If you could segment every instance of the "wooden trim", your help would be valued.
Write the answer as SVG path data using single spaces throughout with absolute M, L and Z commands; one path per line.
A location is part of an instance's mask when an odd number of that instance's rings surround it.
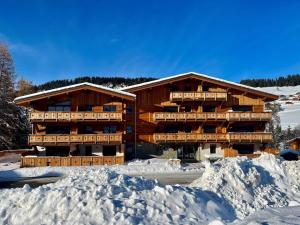
M 55 91 L 48 93 L 42 93 L 38 95 L 32 96 L 30 96 L 26 98 L 18 100 L 19 99 L 15 100 L 15 103 L 21 105 L 29 102 L 38 100 L 46 98 L 49 98 L 53 96 L 70 93 L 71 92 L 82 90 L 91 90 L 97 92 L 103 93 L 108 95 L 126 99 L 134 101 L 135 99 L 135 97 L 119 93 L 120 92 L 117 92 L 106 90 L 99 88 L 98 88 L 84 84 L 81 86 L 73 87 L 65 89 Z
M 194 78 L 199 80 L 204 81 L 223 86 L 225 87 L 248 92 L 254 94 L 261 96 L 266 97 L 270 100 L 277 100 L 278 96 L 261 91 L 250 88 L 244 87 L 237 84 L 223 82 L 212 78 L 205 77 L 200 74 L 190 73 L 186 74 L 182 74 L 182 76 L 172 77 L 169 79 L 165 79 L 161 81 L 157 79 L 157 82 L 154 82 L 147 84 L 147 81 L 144 85 L 140 85 L 136 87 L 129 87 L 122 89 L 122 90 L 130 92 L 135 92 L 137 91 L 146 89 L 151 87 L 152 88 L 154 87 L 163 85 L 182 80 L 189 78 Z
M 123 114 L 120 112 L 31 112 L 30 111 L 29 116 L 30 121 L 34 122 L 43 121 L 51 122 L 64 121 L 122 121 L 123 119 Z
M 89 166 L 102 165 L 106 165 L 123 164 L 124 162 L 124 156 L 70 156 L 68 157 L 21 157 L 21 167 L 32 167 L 59 166 Z
M 241 142 L 258 143 L 267 143 L 271 141 L 272 141 L 272 133 L 262 132 L 243 133 L 235 132 L 233 133 L 220 134 L 212 133 L 158 133 L 154 133 L 153 136 L 154 142 L 158 143 L 173 142 L 222 142 L 237 143 Z
M 214 120 L 235 121 L 268 121 L 272 119 L 272 113 L 270 112 L 254 113 L 256 112 L 228 112 L 224 113 L 204 112 L 156 112 L 154 113 L 153 114 L 153 120 L 156 121 L 172 121 L 170 122 L 179 121 L 199 121 Z
M 76 144 L 85 143 L 95 143 L 93 144 L 102 143 L 122 143 L 122 134 L 120 131 L 119 133 L 99 134 L 78 134 L 74 135 L 62 134 L 56 135 L 52 134 L 40 135 L 29 135 L 29 144 L 32 145 L 42 145 L 44 146 L 56 144 L 65 144 L 69 145 L 71 143 L 78 143 Z

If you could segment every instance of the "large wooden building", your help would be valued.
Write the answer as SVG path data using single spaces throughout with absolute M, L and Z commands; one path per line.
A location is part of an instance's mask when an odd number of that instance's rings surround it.
M 30 119 L 33 125 L 33 133 L 29 138 L 29 145 L 46 147 L 46 151 L 42 151 L 46 156 L 64 156 L 60 158 L 54 157 L 58 165 L 74 165 L 77 158 L 77 164 L 86 165 L 122 163 L 125 155 L 129 158 L 155 156 L 177 158 L 185 160 L 201 160 L 240 155 L 255 156 L 264 151 L 270 151 L 269 144 L 272 139 L 271 133 L 265 132 L 266 124 L 272 117 L 272 113 L 265 110 L 265 102 L 277 100 L 276 95 L 260 91 L 254 88 L 196 73 L 191 72 L 127 87 L 120 90 L 116 90 L 88 83 L 84 83 L 25 96 L 14 99 L 17 104 L 31 108 Z M 52 162 L 35 163 L 46 158 L 39 157 L 22 165 L 32 165 L 51 164 Z

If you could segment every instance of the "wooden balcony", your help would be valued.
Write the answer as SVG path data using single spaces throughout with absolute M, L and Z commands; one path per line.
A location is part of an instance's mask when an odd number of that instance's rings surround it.
M 217 120 L 238 121 L 267 121 L 271 120 L 272 116 L 272 113 L 268 112 L 259 113 L 247 112 L 231 112 L 221 113 L 199 112 L 154 112 L 153 117 L 154 121 L 196 121 Z
M 29 144 L 32 145 L 57 145 L 61 144 L 62 145 L 66 144 L 68 145 L 72 143 L 77 144 L 89 143 L 98 144 L 120 143 L 122 143 L 122 133 L 110 133 L 108 134 L 85 134 L 69 135 L 61 134 L 55 135 L 51 134 L 41 135 L 30 135 L 29 138 Z
M 89 166 L 102 165 L 106 165 L 123 164 L 124 162 L 124 156 L 80 156 L 58 157 L 36 157 L 30 156 L 32 157 L 21 157 L 21 167 L 34 167 L 55 166 Z
M 156 133 L 153 135 L 154 141 L 157 143 L 172 142 L 211 142 L 209 141 L 218 142 L 224 142 L 237 143 L 241 142 L 260 143 L 267 143 L 271 141 L 272 139 L 272 135 L 271 133 L 261 132 L 255 132 L 251 133 L 227 133 L 225 134 L 207 133 Z
M 30 120 L 33 122 L 46 121 L 50 122 L 63 121 L 122 121 L 122 113 L 120 112 L 69 112 L 31 112 L 29 115 Z
M 227 100 L 227 93 L 225 92 L 171 92 L 170 95 L 170 101 L 223 101 Z

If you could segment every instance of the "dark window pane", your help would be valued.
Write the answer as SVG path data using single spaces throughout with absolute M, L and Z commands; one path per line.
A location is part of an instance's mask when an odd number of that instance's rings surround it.
M 216 152 L 216 145 L 210 145 L 210 154 L 215 154 Z
M 126 133 L 131 134 L 133 132 L 132 128 L 133 127 L 129 125 L 128 127 L 127 125 L 126 132 Z
M 203 112 L 215 112 L 216 111 L 216 107 L 214 106 L 203 106 Z
M 204 126 L 204 133 L 216 133 L 216 126 L 214 125 L 208 125 Z
M 47 126 L 46 131 L 47 134 L 70 134 L 70 127 L 68 126 Z
M 103 107 L 103 111 L 106 112 L 116 112 L 116 105 L 104 105 Z
M 164 112 L 178 112 L 178 107 L 176 106 L 166 106 L 163 108 Z
M 126 113 L 128 114 L 132 114 L 133 110 L 133 107 L 131 106 L 127 106 L 126 109 Z
M 191 106 L 185 106 L 184 111 L 187 112 L 191 112 Z
M 232 106 L 232 111 L 241 112 L 252 112 L 252 106 Z

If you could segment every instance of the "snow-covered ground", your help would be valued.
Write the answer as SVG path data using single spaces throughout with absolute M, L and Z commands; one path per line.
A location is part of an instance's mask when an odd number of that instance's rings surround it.
M 281 125 L 283 129 L 287 129 L 289 125 L 292 128 L 300 125 L 300 101 L 288 100 L 280 101 L 276 101 L 282 105 L 283 111 L 279 112 L 280 120 L 281 118 Z M 296 86 L 292 86 L 278 87 L 268 87 L 258 88 L 258 89 L 272 93 L 280 96 L 281 95 L 286 95 L 284 96 L 288 97 L 291 95 L 295 95 L 295 94 L 300 92 L 300 85 Z M 293 104 L 285 104 L 289 102 Z
M 277 95 L 283 95 L 287 96 L 297 94 L 295 93 L 300 92 L 300 85 L 296 86 L 290 86 L 276 87 L 278 86 L 270 87 L 258 87 L 257 89 L 271 93 Z
M 253 160 L 243 157 L 223 159 L 213 164 L 206 163 L 204 168 L 187 168 L 171 166 L 162 161 L 137 161 L 127 165 L 116 167 L 101 167 L 31 168 L 14 170 L 18 176 L 31 176 L 54 173 L 61 173 L 67 176 L 55 183 L 41 186 L 33 189 L 26 185 L 22 188 L 0 190 L 0 224 L 210 224 L 249 224 L 244 221 L 255 222 L 254 224 L 282 224 L 286 222 L 290 224 L 299 224 L 300 192 L 300 161 L 292 162 L 283 161 L 272 155 L 265 154 Z M 184 174 L 188 171 L 202 171 L 203 175 L 188 187 L 177 185 L 162 185 L 154 181 L 139 177 L 128 177 L 124 172 L 135 174 L 142 168 L 145 174 L 152 172 L 171 174 L 175 172 Z M 262 210 L 270 207 L 275 209 Z M 7 176 L 13 175 L 6 172 Z M 0 175 L 6 174 L 2 171 Z M 285 207 L 279 209 L 274 207 Z

